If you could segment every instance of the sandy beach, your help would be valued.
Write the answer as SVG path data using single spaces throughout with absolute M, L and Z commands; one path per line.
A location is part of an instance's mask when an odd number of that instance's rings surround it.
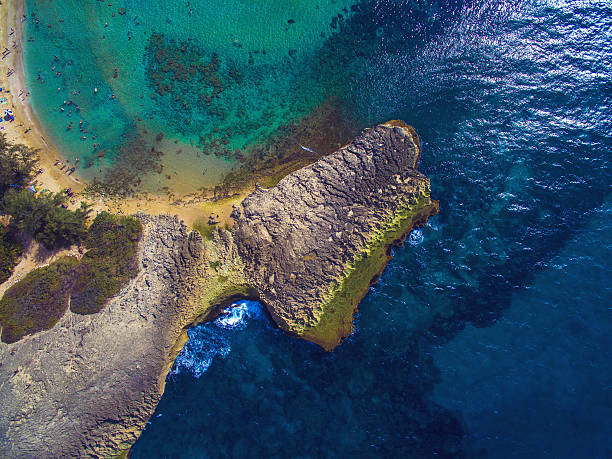
M 23 0 L 9 0 L 0 6 L 0 24 L 2 47 L 9 51 L 0 62 L 0 85 L 3 89 L 0 94 L 0 98 L 6 98 L 7 102 L 0 106 L 4 115 L 4 109 L 12 109 L 15 118 L 14 122 L 1 122 L 2 131 L 11 142 L 24 144 L 39 150 L 40 166 L 44 171 L 35 178 L 43 188 L 52 191 L 60 191 L 69 186 L 77 193 L 83 190 L 86 184 L 74 174 L 69 176 L 55 165 L 58 160 L 65 161 L 65 156 L 52 144 L 32 109 L 28 100 L 28 89 L 26 85 L 23 50 L 25 5 Z M 93 202 L 95 211 L 106 210 L 122 214 L 129 214 L 139 211 L 155 214 L 165 213 L 178 214 L 189 226 L 200 219 L 207 218 L 212 212 L 205 213 L 202 199 L 188 199 L 174 195 L 171 199 L 167 196 L 146 195 L 145 197 L 126 199 L 100 199 Z M 230 205 L 220 217 L 221 222 L 229 220 Z M 217 207 L 224 208 L 228 206 L 214 206 L 217 213 Z
M 185 185 L 201 175 L 199 169 L 179 172 L 181 157 L 165 158 L 164 166 L 167 173 L 158 177 L 151 175 L 145 178 L 145 186 L 136 197 L 125 198 L 111 197 L 95 197 L 83 194 L 87 182 L 76 174 L 68 175 L 55 164 L 59 161 L 70 164 L 69 152 L 63 155 L 51 141 L 30 105 L 29 90 L 26 85 L 24 58 L 24 28 L 26 21 L 25 0 L 7 0 L 0 7 L 0 24 L 1 48 L 5 50 L 0 65 L 0 98 L 6 98 L 6 103 L 0 105 L 3 115 L 6 108 L 13 110 L 15 122 L 1 122 L 2 130 L 11 142 L 25 144 L 38 150 L 42 172 L 36 179 L 41 188 L 51 191 L 60 191 L 70 186 L 76 194 L 70 205 L 78 206 L 82 199 L 93 205 L 94 214 L 103 210 L 124 215 L 129 215 L 141 211 L 154 215 L 165 213 L 179 216 L 189 226 L 206 224 L 210 219 L 220 225 L 230 225 L 234 222 L 230 217 L 233 204 L 240 201 L 254 188 L 257 181 L 264 183 L 267 177 L 280 177 L 305 164 L 302 150 L 285 158 L 286 164 L 273 162 L 255 174 L 239 177 L 240 187 L 234 188 L 225 200 L 214 199 L 215 191 L 212 186 L 206 190 L 186 191 L 195 188 Z M 334 129 L 337 112 L 328 109 L 334 105 L 326 102 L 322 107 L 321 113 L 306 121 L 304 131 L 296 130 L 297 136 L 280 145 L 280 151 L 292 151 L 303 139 L 307 139 L 308 144 L 321 151 L 329 150 L 326 140 L 339 137 Z M 159 189 L 159 182 L 165 185 L 164 192 L 145 192 L 147 182 L 153 182 Z M 314 128 L 307 128 L 314 123 Z

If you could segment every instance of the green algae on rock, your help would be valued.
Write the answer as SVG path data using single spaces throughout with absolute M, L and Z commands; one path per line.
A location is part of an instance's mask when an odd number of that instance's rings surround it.
M 357 255 L 355 261 L 347 266 L 339 282 L 333 285 L 329 292 L 329 296 L 323 307 L 324 312 L 319 321 L 315 326 L 305 328 L 300 336 L 319 345 L 327 350 L 331 350 L 353 332 L 352 318 L 357 309 L 359 303 L 367 293 L 370 286 L 374 284 L 392 257 L 390 251 L 391 245 L 398 245 L 402 243 L 408 233 L 415 227 L 423 225 L 429 217 L 437 212 L 437 202 L 432 202 L 428 195 L 424 194 L 416 203 L 407 206 L 399 215 L 392 219 L 384 230 L 374 233 L 365 250 Z
M 430 216 L 437 212 L 438 204 L 429 196 L 429 180 L 416 169 L 420 155 L 420 144 L 414 129 L 396 120 L 365 131 L 340 150 L 284 178 L 275 188 L 257 190 L 246 198 L 233 214 L 236 223 L 232 231 L 241 255 L 245 260 L 251 279 L 268 311 L 279 327 L 292 334 L 316 343 L 330 351 L 352 332 L 352 318 L 358 304 L 390 258 L 388 246 L 401 240 L 414 226 L 424 224 Z

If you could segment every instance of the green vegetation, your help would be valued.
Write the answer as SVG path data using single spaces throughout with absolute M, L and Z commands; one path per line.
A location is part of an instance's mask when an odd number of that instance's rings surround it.
M 5 282 L 10 277 L 19 257 L 20 257 L 23 252 L 23 248 L 20 243 L 15 240 L 13 236 L 6 227 L 0 224 L 0 284 Z
M 67 309 L 69 294 L 72 312 L 82 314 L 98 313 L 110 298 L 116 295 L 124 284 L 135 276 L 137 269 L 135 262 L 136 247 L 142 232 L 142 226 L 138 220 L 104 213 L 98 215 L 88 231 L 86 224 L 90 208 L 84 202 L 79 209 L 69 210 L 66 205 L 66 197 L 61 193 L 42 193 L 36 195 L 22 188 L 36 175 L 37 152 L 27 146 L 10 144 L 4 135 L 0 133 L 0 213 L 10 215 L 9 226 L 0 225 L 0 282 L 6 281 L 10 276 L 23 249 L 13 236 L 19 232 L 25 233 L 49 249 L 85 242 L 88 251 L 80 261 L 75 258 L 65 257 L 45 267 L 32 271 L 23 279 L 7 290 L 0 302 L 0 323 L 2 327 L 2 341 L 14 342 L 26 335 L 53 327 Z
M 349 336 L 352 331 L 352 325 L 353 315 L 359 303 L 367 293 L 369 288 L 378 278 L 391 257 L 388 251 L 389 245 L 396 241 L 401 241 L 416 226 L 424 224 L 430 216 L 436 214 L 438 207 L 437 202 L 431 200 L 428 192 L 418 197 L 416 202 L 408 203 L 394 215 L 384 227 L 370 235 L 370 239 L 364 251 L 357 255 L 356 259 L 346 267 L 343 277 L 331 288 L 327 300 L 322 309 L 323 313 L 316 324 L 305 328 L 299 335 L 318 344 L 327 350 L 332 350 L 345 337 Z
M 206 219 L 200 218 L 193 223 L 193 228 L 200 233 L 203 238 L 207 240 L 213 240 L 213 227 L 207 223 Z
M 79 262 L 75 257 L 65 257 L 45 267 L 37 269 L 29 273 L 19 282 L 8 289 L 0 301 L 0 322 L 2 326 L 2 342 L 11 343 L 17 341 L 26 335 L 52 328 L 65 312 L 68 306 L 68 299 L 70 272 Z
M 86 233 L 86 218 L 89 211 L 87 205 L 82 202 L 80 208 L 74 211 L 69 210 L 65 204 L 67 198 L 62 194 L 43 193 L 38 196 L 24 189 L 37 174 L 38 154 L 36 150 L 21 144 L 13 144 L 9 142 L 4 134 L 0 134 L 0 213 L 11 215 L 9 229 L 13 234 L 17 231 L 25 232 L 49 249 L 70 245 L 81 241 Z
M 32 271 L 23 279 L 8 289 L 4 296 L 0 301 L 0 323 L 2 327 L 2 341 L 9 343 L 17 341 L 26 335 L 53 327 L 67 309 L 69 294 L 71 311 L 81 314 L 89 314 L 99 312 L 110 298 L 116 295 L 124 284 L 135 276 L 137 271 L 135 260 L 136 248 L 142 232 L 141 222 L 133 218 L 101 213 L 96 218 L 88 231 L 85 243 L 89 250 L 80 261 L 73 257 L 65 257 L 45 267 Z
M 6 138 L 5 134 L 1 132 L 0 137 L 0 198 L 12 187 L 22 187 L 35 176 L 38 159 L 37 151 L 31 148 L 21 144 L 11 144 Z
M 140 222 L 134 218 L 114 215 L 103 212 L 96 217 L 87 234 L 86 245 L 89 250 L 84 256 L 80 264 L 74 271 L 74 285 L 71 296 L 71 311 L 80 314 L 90 314 L 99 312 L 104 306 L 107 300 L 118 294 L 122 286 L 136 275 L 137 269 L 135 257 L 138 242 L 142 232 L 142 227 Z
M 1 203 L 4 196 L 10 189 L 17 189 L 26 185 L 36 175 L 37 161 L 37 151 L 31 148 L 21 144 L 11 144 L 7 139 L 5 133 L 0 133 L 0 213 L 2 213 Z M 17 242 L 13 232 L 0 223 L 0 283 L 5 282 L 10 276 L 23 250 L 22 246 Z
M 43 193 L 37 196 L 26 190 L 9 190 L 5 194 L 0 207 L 1 212 L 11 215 L 10 226 L 11 230 L 25 232 L 49 249 L 73 244 L 82 241 L 86 234 L 86 219 L 89 212 L 89 206 L 83 202 L 79 209 L 72 211 L 62 206 L 67 198 L 60 193 L 53 194 L 49 193 Z

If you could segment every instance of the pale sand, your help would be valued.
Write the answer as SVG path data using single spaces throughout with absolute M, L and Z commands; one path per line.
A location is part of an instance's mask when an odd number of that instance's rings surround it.
M 25 244 L 26 248 L 24 253 L 15 267 L 11 275 L 7 281 L 0 285 L 0 297 L 1 299 L 7 289 L 21 280 L 30 272 L 35 269 L 43 267 L 65 256 L 73 256 L 79 259 L 82 257 L 83 250 L 76 245 L 66 249 L 48 250 L 34 240 L 31 240 Z
M 248 188 L 238 195 L 229 199 L 213 201 L 194 196 L 190 200 L 188 196 L 169 198 L 165 196 L 148 195 L 144 197 L 117 199 L 108 199 L 103 202 L 94 203 L 94 211 L 107 210 L 112 213 L 120 215 L 132 215 L 140 211 L 153 215 L 166 214 L 177 215 L 191 228 L 196 223 L 207 223 L 210 216 L 214 215 L 220 227 L 233 226 L 233 220 L 230 216 L 234 204 L 241 202 L 253 189 Z

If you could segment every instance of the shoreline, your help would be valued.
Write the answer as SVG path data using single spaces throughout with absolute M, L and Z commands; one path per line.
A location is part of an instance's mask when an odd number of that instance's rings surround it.
M 132 197 L 100 196 L 82 194 L 90 182 L 74 175 L 69 176 L 55 165 L 58 160 L 70 164 L 69 154 L 63 154 L 48 137 L 40 121 L 36 116 L 28 100 L 23 49 L 25 0 L 9 0 L 0 6 L 0 35 L 3 45 L 11 51 L 0 63 L 0 87 L 5 88 L 0 97 L 7 98 L 9 103 L 0 105 L 0 109 L 11 108 L 16 121 L 0 123 L 10 142 L 24 144 L 38 151 L 39 166 L 44 171 L 36 176 L 37 182 L 46 190 L 57 192 L 69 187 L 76 193 L 69 206 L 76 206 L 83 200 L 92 204 L 93 213 L 105 211 L 121 215 L 130 215 L 143 210 L 151 215 L 169 214 L 176 215 L 192 228 L 204 225 L 232 226 L 233 221 L 230 216 L 233 204 L 241 201 L 261 183 L 265 187 L 273 186 L 286 175 L 319 159 L 320 154 L 307 154 L 297 146 L 304 142 L 325 155 L 349 141 L 355 133 L 349 133 L 332 101 L 327 100 L 316 110 L 297 123 L 296 133 L 277 139 L 276 156 L 264 158 L 262 162 L 245 165 L 230 174 L 233 184 L 222 183 L 196 192 L 180 193 L 170 187 L 163 193 L 141 190 Z M 7 75 L 8 68 L 12 70 L 11 76 Z
M 72 188 L 75 193 L 83 192 L 88 182 L 74 175 L 69 176 L 55 165 L 57 160 L 67 163 L 67 155 L 60 152 L 47 135 L 40 121 L 36 116 L 26 96 L 19 96 L 21 89 L 27 95 L 23 44 L 24 36 L 24 24 L 21 20 L 25 13 L 25 0 L 14 0 L 3 4 L 0 10 L 0 38 L 4 47 L 10 49 L 10 54 L 0 61 L 0 87 L 4 88 L 0 96 L 7 99 L 8 103 L 0 105 L 0 109 L 11 108 L 15 117 L 15 122 L 1 122 L 2 131 L 9 141 L 26 145 L 38 151 L 39 166 L 44 171 L 35 177 L 43 188 L 53 192 L 58 192 L 68 187 Z M 94 212 L 105 210 L 120 214 L 129 214 L 145 210 L 152 215 L 165 213 L 176 214 L 188 224 L 193 225 L 197 220 L 209 217 L 202 205 L 207 202 L 192 202 L 187 204 L 180 202 L 194 193 L 183 195 L 172 194 L 173 200 L 165 195 L 158 195 L 144 192 L 144 197 L 124 198 L 120 199 L 111 197 L 95 199 L 84 198 L 92 203 Z M 13 72 L 8 76 L 9 68 Z
M 43 448 L 57 456 L 125 457 L 142 432 L 164 393 L 167 375 L 187 338 L 186 330 L 197 323 L 214 319 L 221 309 L 238 298 L 258 298 L 280 330 L 331 350 L 352 332 L 352 316 L 364 294 L 391 257 L 388 248 L 414 224 L 421 225 L 438 207 L 429 197 L 430 180 L 416 169 L 420 148 L 411 128 L 391 122 L 366 130 L 350 144 L 308 166 L 291 173 L 274 187 L 254 191 L 235 210 L 233 227 L 206 236 L 190 230 L 179 219 L 168 216 L 137 215 L 144 227 L 135 258 L 136 274 L 100 311 L 85 315 L 70 311 L 70 289 L 65 300 L 68 306 L 52 327 L 22 337 L 18 342 L 0 343 L 1 375 L 11 379 L 11 384 L 0 385 L 0 395 L 7 409 L 0 410 L 0 425 L 6 425 L 10 435 L 0 436 L 0 448 L 16 457 Z M 358 290 L 345 296 L 339 285 L 358 286 Z M 70 415 L 57 417 L 58 410 Z M 367 259 L 368 267 L 358 264 Z M 336 339 L 318 340 L 333 335 Z M 328 225 L 335 218 L 338 225 Z M 363 161 L 354 160 L 362 154 Z
M 27 94 L 23 45 L 24 35 L 24 23 L 20 19 L 25 15 L 25 0 L 14 0 L 2 5 L 0 24 L 2 44 L 11 52 L 1 61 L 0 70 L 0 84 L 4 89 L 1 95 L 10 103 L 1 105 L 0 109 L 11 108 L 15 117 L 13 122 L 2 122 L 3 132 L 11 142 L 24 144 L 38 150 L 39 156 L 39 165 L 44 171 L 35 178 L 44 186 L 42 187 L 55 192 L 70 186 L 76 192 L 81 191 L 86 184 L 77 177 L 67 175 L 54 165 L 57 160 L 65 161 L 65 155 L 60 152 L 47 137 L 46 133 L 27 100 L 27 96 L 20 97 L 18 91 L 22 90 Z M 8 76 L 9 69 L 14 71 Z

